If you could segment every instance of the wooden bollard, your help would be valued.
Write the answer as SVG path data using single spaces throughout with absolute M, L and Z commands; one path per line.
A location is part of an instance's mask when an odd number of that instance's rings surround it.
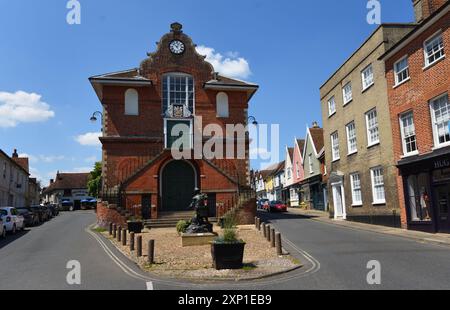
M 266 227 L 266 237 L 267 241 L 271 242 L 270 241 L 271 235 L 270 230 L 271 232 L 271 227 L 272 226 L 268 225 Z
M 277 232 L 275 235 L 275 241 L 277 253 L 277 255 L 281 256 L 283 254 L 282 249 L 281 233 Z
M 115 224 L 113 224 L 113 238 L 116 238 L 117 232 L 117 225 Z
M 256 229 L 258 225 L 258 217 L 255 216 L 255 222 L 254 220 L 255 226 Z
M 136 249 L 136 253 L 137 257 L 142 257 L 142 236 L 138 236 L 136 242 L 137 240 Z
M 113 223 L 110 223 L 109 226 L 109 235 L 112 236 L 113 232 Z
M 127 231 L 128 230 L 124 229 L 122 231 L 122 245 L 125 246 L 127 245 Z
M 262 230 L 264 238 L 268 237 L 266 235 L 267 230 L 266 229 L 266 225 L 264 222 L 262 225 Z
M 256 228 L 259 232 L 261 229 L 261 222 L 260 218 L 257 218 L 256 223 Z
M 122 236 L 122 228 L 120 225 L 118 228 L 117 237 L 117 241 L 120 242 L 121 242 Z
M 130 234 L 130 244 L 129 242 L 130 247 L 130 251 L 134 251 L 135 249 L 135 234 L 136 233 L 132 232 Z
M 270 232 L 271 234 L 271 247 L 274 248 L 275 248 L 275 230 L 273 227 Z
M 150 264 L 154 264 L 154 253 L 155 241 L 153 240 L 149 240 L 148 245 L 148 261 Z

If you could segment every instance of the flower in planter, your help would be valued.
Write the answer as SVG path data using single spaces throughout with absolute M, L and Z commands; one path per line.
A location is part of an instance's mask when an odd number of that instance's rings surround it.
M 238 235 L 236 229 L 232 228 L 228 228 L 224 229 L 223 235 L 219 237 L 214 240 L 214 243 L 221 244 L 230 244 L 245 243 L 242 239 L 238 239 Z

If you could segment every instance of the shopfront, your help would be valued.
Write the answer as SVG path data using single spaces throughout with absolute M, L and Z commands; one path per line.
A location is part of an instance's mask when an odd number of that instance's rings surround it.
M 430 232 L 443 232 L 450 233 L 450 216 L 449 212 L 450 206 L 450 147 L 448 147 L 433 152 L 433 153 L 403 160 L 399 162 L 398 166 L 403 178 L 408 225 L 408 229 Z

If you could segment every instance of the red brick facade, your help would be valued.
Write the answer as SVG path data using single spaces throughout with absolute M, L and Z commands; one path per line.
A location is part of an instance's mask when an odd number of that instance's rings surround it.
M 419 161 L 422 156 L 432 156 L 436 149 L 433 135 L 432 118 L 430 110 L 430 101 L 439 96 L 450 93 L 450 59 L 448 58 L 450 50 L 450 13 L 448 12 L 436 21 L 430 20 L 426 23 L 419 26 L 410 35 L 387 55 L 386 62 L 386 71 L 394 146 L 394 153 L 397 161 L 417 160 L 417 162 L 411 165 L 412 170 L 419 170 L 420 163 Z M 405 158 L 404 154 L 399 116 L 410 110 L 413 114 L 418 151 L 418 155 Z M 426 68 L 423 43 L 441 30 L 446 57 Z M 408 202 L 404 195 L 408 192 L 404 183 L 407 176 L 400 168 L 397 180 L 398 182 L 399 201 L 401 208 L 401 219 L 403 228 L 411 228 L 412 224 L 408 214 Z M 408 60 L 410 80 L 396 86 L 394 64 L 407 55 Z M 416 229 L 431 231 L 436 229 L 427 228 L 426 222 L 422 227 L 412 227 Z M 445 1 L 432 1 L 442 5 Z
M 170 151 L 165 148 L 165 118 L 163 108 L 163 79 L 165 75 L 174 73 L 189 75 L 194 80 L 194 112 L 192 116 L 184 119 L 192 119 L 194 115 L 202 117 L 202 125 L 198 132 L 211 124 L 216 124 L 225 130 L 227 124 L 247 124 L 248 102 L 257 89 L 256 85 L 224 77 L 214 72 L 212 65 L 205 61 L 205 57 L 198 54 L 191 39 L 181 31 L 181 25 L 173 24 L 171 32 L 163 36 L 157 46 L 157 50 L 141 63 L 138 69 L 94 77 L 90 79 L 103 105 L 104 126 L 103 135 L 100 139 L 103 146 L 103 187 L 108 189 L 120 187 L 126 195 L 125 204 L 128 209 L 141 204 L 144 195 L 151 196 L 152 218 L 158 217 L 158 212 L 165 212 L 162 203 L 162 172 L 166 164 L 174 160 Z M 214 194 L 218 216 L 236 205 L 240 188 L 247 187 L 249 183 L 248 139 L 245 137 L 241 140 L 245 147 L 245 159 L 188 159 L 189 164 L 195 169 L 196 184 L 202 192 Z M 130 88 L 138 91 L 138 115 L 125 115 L 125 92 Z M 229 118 L 218 118 L 216 98 L 220 91 L 228 95 Z M 185 51 L 179 55 L 172 53 L 169 46 L 175 39 L 184 43 Z M 204 142 L 210 137 L 202 135 L 199 140 Z

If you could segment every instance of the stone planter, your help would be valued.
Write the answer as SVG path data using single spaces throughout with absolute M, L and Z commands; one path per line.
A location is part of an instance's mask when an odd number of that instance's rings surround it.
M 213 242 L 211 245 L 211 251 L 213 262 L 213 266 L 216 270 L 231 269 L 239 269 L 243 268 L 243 262 L 245 243 L 232 243 L 228 244 L 224 243 L 217 243 Z
M 127 222 L 128 228 L 128 230 L 130 233 L 133 232 L 137 234 L 141 233 L 143 229 L 143 222 L 141 221 L 129 221 Z

